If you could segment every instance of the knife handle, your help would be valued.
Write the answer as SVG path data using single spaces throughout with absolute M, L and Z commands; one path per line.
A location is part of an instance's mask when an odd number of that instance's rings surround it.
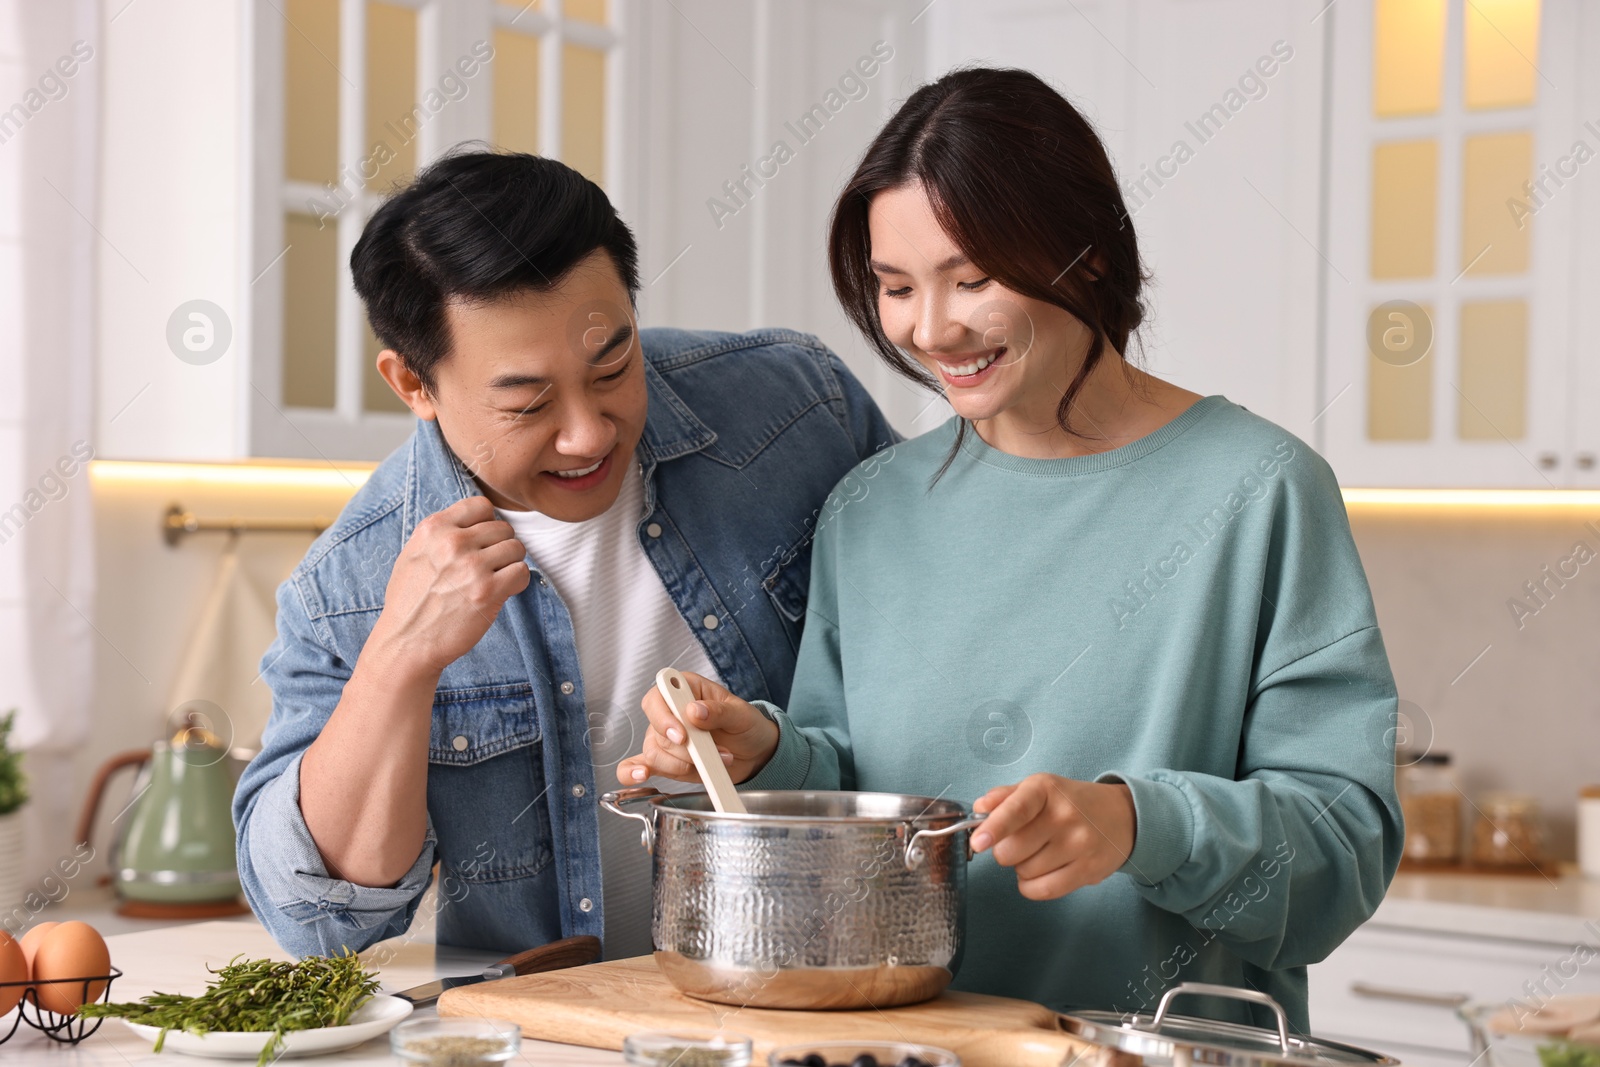
M 484 969 L 483 978 L 490 979 L 537 973 L 584 965 L 596 961 L 601 953 L 601 941 L 593 936 L 585 935 L 561 939 L 508 957 Z

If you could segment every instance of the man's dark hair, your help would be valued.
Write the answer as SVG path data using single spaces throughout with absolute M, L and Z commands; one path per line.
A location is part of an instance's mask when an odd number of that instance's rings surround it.
M 580 173 L 557 161 L 527 154 L 478 151 L 450 155 L 433 163 L 382 204 L 367 223 L 351 255 L 351 272 L 374 333 L 431 390 L 434 384 L 433 370 L 452 348 L 444 307 L 451 300 L 490 301 L 520 290 L 550 291 L 589 253 L 604 248 L 633 300 L 639 288 L 636 241 L 603 191 Z

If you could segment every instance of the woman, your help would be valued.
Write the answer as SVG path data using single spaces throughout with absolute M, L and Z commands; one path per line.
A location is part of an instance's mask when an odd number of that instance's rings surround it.
M 913 93 L 872 144 L 833 212 L 829 262 L 844 309 L 893 369 L 942 390 L 956 414 L 946 425 L 870 459 L 840 483 L 815 533 L 808 618 L 788 710 L 756 706 L 698 679 L 694 719 L 713 732 L 735 779 L 755 788 L 866 789 L 970 799 L 988 818 L 971 840 L 997 862 L 971 865 L 967 949 L 956 987 L 1035 1000 L 1055 1007 L 1147 1011 L 1177 981 L 1212 981 L 1269 992 L 1306 1029 L 1306 965 L 1322 959 L 1378 906 L 1398 861 L 1403 826 L 1393 787 L 1392 732 L 1397 695 L 1337 485 L 1327 465 L 1303 442 L 1219 396 L 1202 397 L 1129 366 L 1124 353 L 1143 316 L 1138 244 L 1103 147 L 1085 120 L 1042 80 L 1020 70 L 959 70 Z M 643 702 L 653 726 L 641 754 L 618 767 L 627 785 L 653 774 L 695 779 L 672 714 L 653 692 Z M 1203 999 L 1179 1009 L 1251 1022 L 1270 1018 L 1240 1002 Z

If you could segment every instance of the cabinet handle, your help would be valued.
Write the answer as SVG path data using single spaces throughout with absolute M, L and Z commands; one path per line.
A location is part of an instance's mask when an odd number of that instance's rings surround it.
M 1575 463 L 1578 468 L 1585 471 L 1593 469 L 1596 464 L 1596 456 L 1592 453 L 1580 453 L 1576 456 Z
M 1546 470 L 1554 469 L 1558 465 L 1559 459 L 1556 453 L 1550 452 L 1539 453 L 1537 461 L 1540 468 Z
M 1380 986 L 1361 981 L 1354 981 L 1350 986 L 1351 993 L 1362 997 L 1400 1001 L 1454 1009 L 1460 1007 L 1472 998 L 1466 994 L 1442 993 L 1412 990 Z

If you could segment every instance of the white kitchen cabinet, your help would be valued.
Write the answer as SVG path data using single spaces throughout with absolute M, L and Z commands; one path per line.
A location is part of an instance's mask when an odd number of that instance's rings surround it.
M 1346 485 L 1542 488 L 1595 484 L 1593 467 L 1600 431 L 1592 406 L 1586 420 L 1575 401 L 1594 394 L 1593 372 L 1581 361 L 1585 322 L 1600 273 L 1578 236 L 1581 214 L 1593 196 L 1571 155 L 1578 139 L 1600 152 L 1600 137 L 1583 124 L 1595 114 L 1580 108 L 1585 42 L 1595 33 L 1595 12 L 1572 0 L 1496 4 L 1491 14 L 1461 0 L 1403 6 L 1369 1 L 1329 10 L 1333 33 L 1328 135 L 1327 340 L 1322 393 L 1330 406 L 1324 418 L 1324 450 Z M 1391 64 L 1382 57 L 1385 39 L 1408 41 L 1410 52 Z M 1497 73 L 1485 50 L 1498 50 L 1507 61 Z M 1539 193 L 1521 186 L 1524 179 L 1544 184 Z M 1438 39 L 1437 53 L 1417 44 Z M 1523 41 L 1518 25 L 1536 26 Z
M 1548 972 L 1560 972 L 1575 950 L 1573 944 L 1518 940 L 1390 926 L 1374 921 L 1359 929 L 1325 961 L 1309 968 L 1309 1004 L 1313 1034 L 1391 1053 L 1407 1063 L 1436 1067 L 1463 1067 L 1473 1059 L 1467 1028 L 1450 1007 L 1384 995 L 1394 993 L 1442 997 L 1465 995 L 1475 1000 L 1496 1001 L 1528 997 L 1523 983 L 1545 980 Z M 1565 968 L 1575 975 L 1551 990 L 1566 994 L 1600 994 L 1600 975 L 1591 968 Z
M 1591 341 L 1600 328 L 1600 183 L 1584 179 L 1600 149 L 1600 93 L 1579 61 L 1600 43 L 1600 11 L 1572 0 L 1470 6 L 1462 0 L 1287 4 L 1229 0 L 1131 0 L 1119 3 L 945 0 L 928 10 L 930 74 L 964 61 L 1015 64 L 1037 71 L 1081 105 L 1109 145 L 1152 272 L 1151 368 L 1193 389 L 1221 393 L 1302 435 L 1323 451 L 1345 485 L 1560 487 L 1600 484 L 1600 361 Z M 1416 140 L 1434 144 L 1427 269 L 1392 278 L 1373 268 L 1375 149 Z M 1374 116 L 1375 23 L 1385 5 L 1411 19 L 1439 10 L 1438 104 L 1411 115 Z M 1541 181 L 1558 169 L 1568 177 L 1539 196 L 1526 229 L 1527 263 L 1506 268 L 1462 217 L 1469 202 L 1511 211 L 1500 197 L 1475 195 L 1496 158 L 1486 138 L 1526 136 L 1528 177 Z M 1403 298 L 1430 309 L 1431 352 L 1410 375 L 1371 365 L 1365 327 L 1377 304 Z M 1486 99 L 1484 42 L 1522 64 L 1534 88 L 1529 104 Z M 1240 77 L 1276 46 L 1293 52 L 1239 99 Z M 1387 374 L 1415 384 L 1424 371 L 1427 382 L 1402 396 L 1400 432 L 1385 424 L 1396 406 Z M 1532 12 L 1536 44 L 1518 46 L 1513 20 Z M 1218 103 L 1235 105 L 1217 130 L 1196 125 Z M 1479 50 L 1468 73 L 1469 15 Z M 1582 164 L 1570 161 L 1579 140 L 1586 146 Z M 1426 34 L 1409 25 L 1400 36 L 1415 41 Z
M 1600 487 L 1600 78 L 1595 75 L 1592 58 L 1600 47 L 1600 4 L 1581 4 L 1577 18 L 1581 54 L 1591 58 L 1587 66 L 1580 69 L 1577 88 L 1579 102 L 1577 110 L 1583 128 L 1574 134 L 1573 141 L 1580 139 L 1596 154 L 1583 164 L 1577 178 L 1559 193 L 1571 196 L 1575 204 L 1573 276 L 1575 287 L 1572 342 L 1568 353 L 1572 385 L 1568 440 L 1561 467 L 1570 485 L 1591 488 Z
M 1379 996 L 1380 990 L 1443 996 L 1462 994 L 1478 999 L 1500 999 L 1521 995 L 1520 982 L 1560 955 L 1560 947 L 1405 930 L 1369 925 L 1357 931 L 1328 960 L 1310 969 L 1312 1028 L 1317 1034 L 1390 1051 L 1417 1049 L 1466 1062 L 1470 1057 L 1467 1030 L 1450 1008 Z M 1394 1053 L 1410 1061 L 1403 1051 Z
M 247 82 L 237 69 L 247 31 L 242 5 L 176 0 L 167 4 L 134 5 L 104 24 L 103 40 L 95 42 L 102 66 L 100 211 L 81 205 L 103 238 L 97 261 L 97 387 L 96 454 L 102 458 L 234 458 L 248 454 L 243 414 L 249 391 L 248 360 L 240 357 L 240 323 L 231 323 L 232 342 L 221 357 L 203 365 L 181 362 L 166 345 L 167 318 L 182 304 L 199 298 L 237 309 L 237 296 L 247 283 L 241 220 L 248 217 L 248 184 L 244 167 Z M 184 40 L 174 40 L 169 31 L 175 18 L 188 28 Z
M 1148 289 L 1148 369 L 1202 393 L 1219 393 L 1311 440 L 1317 429 L 1317 320 L 1320 127 L 1325 19 L 1314 19 L 1325 3 L 1275 0 L 1130 0 L 1040 3 L 1029 0 L 942 0 L 928 9 L 930 74 L 966 62 L 1030 68 L 1068 96 L 1093 123 L 1110 151 L 1153 283 Z

